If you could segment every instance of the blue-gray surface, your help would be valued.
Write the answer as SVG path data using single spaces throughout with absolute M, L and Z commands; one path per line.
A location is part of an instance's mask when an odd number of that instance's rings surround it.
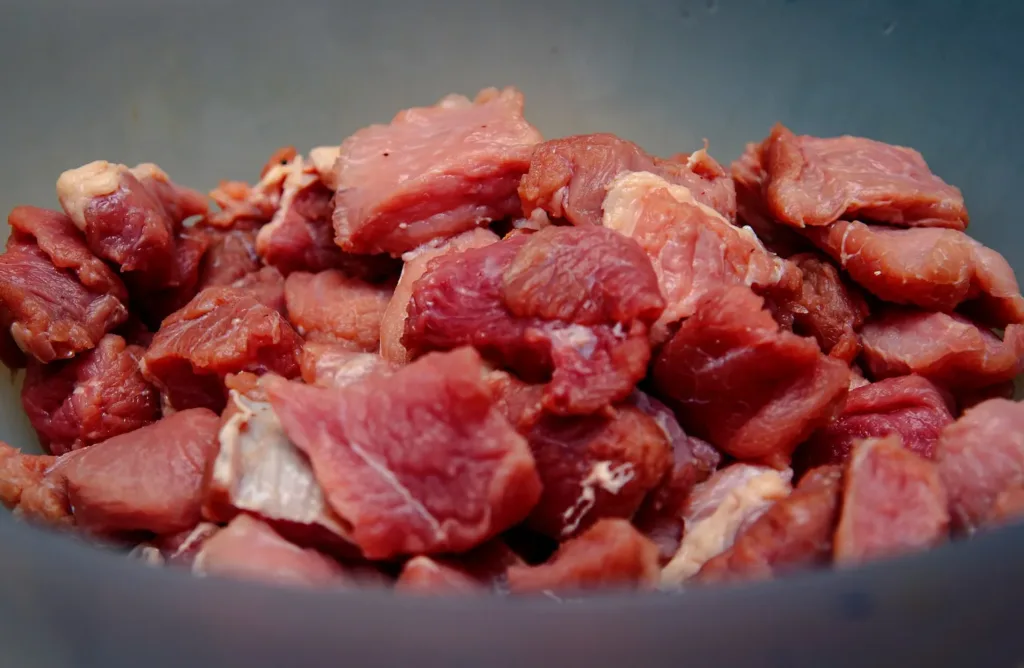
M 54 203 L 53 183 L 61 170 L 95 159 L 158 162 L 182 183 L 206 189 L 222 178 L 251 178 L 273 148 L 288 143 L 303 148 L 336 142 L 364 124 L 388 120 L 397 109 L 489 85 L 516 84 L 527 93 L 527 114 L 547 136 L 607 130 L 635 140 L 657 154 L 691 150 L 707 137 L 712 154 L 727 162 L 780 119 L 799 133 L 864 135 L 920 149 L 935 171 L 965 191 L 974 234 L 1024 269 L 1021 239 L 1024 53 L 1016 45 L 1024 26 L 1024 2 L 748 0 L 596 1 L 329 2 L 96 0 L 86 3 L 0 0 L 0 207 Z M 764 588 L 584 605 L 467 604 L 314 596 L 192 581 L 121 565 L 108 556 L 28 531 L 0 518 L 0 666 L 228 665 L 281 666 L 286 661 L 356 665 L 675 665 L 792 666 L 937 665 L 1010 666 L 1024 658 L 1019 620 L 1024 618 L 1024 535 L 1012 531 L 907 562 L 850 574 L 784 582 Z M 7 384 L 0 388 L 0 438 L 28 439 Z

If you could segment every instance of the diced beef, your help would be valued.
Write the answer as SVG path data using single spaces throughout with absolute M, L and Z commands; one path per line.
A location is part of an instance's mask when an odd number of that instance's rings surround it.
M 309 341 L 343 343 L 357 351 L 374 352 L 379 349 L 381 321 L 394 289 L 393 284 L 374 285 L 358 279 L 349 277 L 337 270 L 327 270 L 319 273 L 295 272 L 288 276 L 285 286 L 285 295 L 288 317 L 297 331 Z
M 666 307 L 657 325 L 661 329 L 693 314 L 700 299 L 716 286 L 737 284 L 750 286 L 760 291 L 781 292 L 795 297 L 800 288 L 800 273 L 795 266 L 767 251 L 751 231 L 736 227 L 718 212 L 701 202 L 686 186 L 674 185 L 654 174 L 646 172 L 625 173 L 610 182 L 604 204 L 603 225 L 634 239 L 646 253 L 657 275 Z
M 824 356 L 814 341 L 781 329 L 763 307 L 763 301 L 743 285 L 717 289 L 702 300 L 695 315 L 684 322 L 671 341 L 665 345 L 653 366 L 653 384 L 675 409 L 684 429 L 739 459 L 760 461 L 779 468 L 787 466 L 793 449 L 834 416 L 848 392 L 850 371 L 843 362 Z
M 372 374 L 389 374 L 394 368 L 378 354 L 352 351 L 347 344 L 308 342 L 304 345 L 300 362 L 303 381 L 309 384 L 324 387 L 340 387 L 354 383 Z
M 164 318 L 185 305 L 197 294 L 203 259 L 210 243 L 210 238 L 205 232 L 192 228 L 185 228 L 176 238 L 176 248 L 170 275 L 161 284 L 151 284 L 151 277 L 144 274 L 129 273 L 126 277 L 132 298 L 131 308 L 151 327 L 157 329 Z
M 937 466 L 904 447 L 898 435 L 891 435 L 881 439 L 868 439 L 855 446 L 845 473 L 841 516 L 834 538 L 834 560 L 840 564 L 854 564 L 935 546 L 948 538 L 950 517 L 947 507 L 947 495 Z
M 226 374 L 249 370 L 258 373 L 270 371 L 289 378 L 299 374 L 298 358 L 302 344 L 301 338 L 279 313 L 258 302 L 254 297 L 236 288 L 215 287 L 206 289 L 187 305 L 166 319 L 141 362 L 142 375 L 164 393 L 173 408 L 179 410 L 194 407 L 205 407 L 220 411 L 227 402 L 222 384 Z
M 790 495 L 777 501 L 738 535 L 730 548 L 707 561 L 694 579 L 702 583 L 768 579 L 789 573 L 795 570 L 829 563 L 832 555 L 832 541 L 838 518 L 843 469 L 837 466 L 816 468 L 805 475 Z
M 649 172 L 671 183 L 687 188 L 697 201 L 710 207 L 729 219 L 734 219 L 736 211 L 735 192 L 729 174 L 703 150 L 671 159 L 652 157 L 635 144 L 611 134 L 593 134 L 572 136 L 548 141 L 538 146 L 534 152 L 529 169 L 519 186 L 519 195 L 522 200 L 524 215 L 531 218 L 539 208 L 553 218 L 562 218 L 575 225 L 601 225 L 602 207 L 609 186 L 617 176 L 626 172 Z
M 332 508 L 352 526 L 352 537 L 369 559 L 386 559 L 394 556 L 466 551 L 524 519 L 540 497 L 541 484 L 527 444 L 497 411 L 494 398 L 484 379 L 484 368 L 477 353 L 465 347 L 447 354 L 430 354 L 388 376 L 372 376 L 344 388 L 327 389 L 270 379 L 266 381 L 272 404 L 290 439 L 309 456 L 316 476 Z
M 809 241 L 792 227 L 778 223 L 773 219 L 763 195 L 763 185 L 767 177 L 762 163 L 761 144 L 749 143 L 741 157 L 732 163 L 731 172 L 736 192 L 737 208 L 737 224 L 752 227 L 762 244 L 784 258 L 814 250 Z
M 47 475 L 48 471 L 58 462 L 58 457 L 47 455 L 28 455 L 5 443 L 0 442 L 0 503 L 13 511 L 15 515 L 33 522 L 54 526 L 73 524 L 65 486 L 62 480 Z
M 255 245 L 255 232 L 248 230 L 218 230 L 214 228 L 206 231 L 210 241 L 210 245 L 202 261 L 198 285 L 200 289 L 208 287 L 230 285 L 252 273 L 259 270 L 260 264 Z
M 398 114 L 389 125 L 375 125 L 360 130 L 342 143 L 337 164 L 337 190 L 333 220 L 337 244 L 347 252 L 401 254 L 435 238 L 452 236 L 484 223 L 516 214 L 521 210 L 517 189 L 522 175 L 528 170 L 533 146 L 541 140 L 540 133 L 523 118 L 523 95 L 512 87 L 500 91 L 489 89 L 482 91 L 473 102 L 462 96 L 448 96 L 432 107 L 408 109 Z
M 1002 399 L 991 399 L 967 410 L 961 418 L 944 430 L 937 446 L 935 459 L 943 482 L 949 494 L 950 507 L 955 529 L 972 532 L 990 521 L 999 495 L 1009 490 L 1024 486 L 1024 404 Z
M 141 163 L 130 170 L 143 186 L 162 206 L 176 226 L 188 219 L 197 216 L 206 216 L 209 208 L 207 198 L 195 190 L 181 186 L 173 182 L 160 167 L 152 163 Z
M 833 421 L 814 434 L 808 442 L 800 446 L 795 457 L 797 468 L 804 470 L 827 464 L 845 464 L 856 443 L 865 438 L 878 438 L 893 434 L 900 436 L 905 447 L 928 459 L 934 456 L 935 445 L 944 428 L 954 420 L 944 397 L 937 387 L 921 376 L 911 375 L 888 379 L 866 385 L 851 391 L 841 412 Z
M 43 447 L 52 454 L 60 455 L 136 429 L 152 422 L 159 417 L 159 402 L 156 390 L 141 377 L 137 364 L 145 351 L 137 346 L 128 346 L 120 336 L 109 334 L 101 339 L 97 347 L 67 362 L 44 365 L 34 362 L 29 364 L 22 391 L 22 405 Z
M 763 190 L 769 209 L 777 220 L 795 227 L 827 225 L 839 219 L 856 217 L 903 226 L 942 227 L 960 230 L 966 228 L 969 218 L 961 192 L 932 173 L 920 154 L 915 150 L 858 137 L 819 138 L 797 135 L 777 124 L 761 150 L 767 177 Z
M 263 267 L 257 271 L 248 274 L 231 284 L 239 292 L 253 298 L 263 305 L 283 315 L 287 316 L 286 291 L 286 280 L 275 267 Z
M 509 567 L 523 565 L 523 561 L 502 541 L 494 539 L 458 557 L 440 557 L 434 558 L 423 556 L 414 557 L 405 564 L 396 583 L 396 589 L 417 593 L 471 593 L 489 590 L 503 594 L 507 589 L 506 573 Z
M 661 314 L 663 302 L 653 269 L 637 243 L 605 228 L 550 227 L 528 236 L 517 236 L 487 246 L 433 259 L 425 275 L 415 283 L 402 344 L 414 354 L 472 344 L 490 361 L 508 367 L 530 381 L 548 381 L 543 402 L 549 411 L 564 414 L 594 413 L 626 397 L 645 374 L 650 352 L 647 329 Z
M 404 364 L 410 361 L 410 355 L 401 340 L 404 332 L 408 313 L 408 308 L 414 289 L 414 285 L 426 272 L 430 261 L 435 258 L 452 253 L 459 253 L 465 250 L 482 247 L 498 241 L 498 237 L 492 231 L 482 228 L 476 228 L 448 239 L 436 240 L 403 255 L 404 265 L 399 280 L 381 320 L 380 331 L 381 355 L 389 362 L 395 364 Z
M 616 588 L 647 589 L 656 586 L 658 578 L 658 548 L 623 519 L 602 519 L 581 535 L 562 544 L 549 562 L 536 566 L 513 566 L 508 569 L 508 586 L 513 593 L 523 593 L 551 591 L 572 593 L 598 588 Z
M 697 574 L 707 561 L 731 547 L 738 533 L 751 525 L 776 502 L 788 496 L 791 491 L 791 470 L 780 471 L 766 467 L 736 463 L 719 470 L 704 482 L 695 487 L 687 503 L 684 515 L 685 532 L 678 550 L 662 571 L 661 580 L 664 585 L 677 586 Z
M 311 586 L 338 586 L 344 583 L 344 570 L 340 564 L 326 556 L 310 549 L 303 549 L 287 541 L 266 524 L 246 515 L 239 515 L 227 527 L 205 542 L 194 561 L 193 572 L 203 575 L 214 575 L 286 585 Z
M 1007 326 L 1001 341 L 993 332 L 957 315 L 897 309 L 891 309 L 875 317 L 863 327 L 861 334 L 866 364 L 873 377 L 880 378 L 916 373 L 954 391 L 975 389 L 1010 381 L 1024 370 L 1024 325 Z

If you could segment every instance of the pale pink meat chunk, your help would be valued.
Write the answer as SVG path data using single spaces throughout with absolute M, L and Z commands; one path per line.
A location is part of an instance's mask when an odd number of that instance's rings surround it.
M 393 284 L 374 285 L 348 276 L 337 270 L 327 270 L 319 273 L 295 272 L 289 275 L 285 283 L 285 298 L 289 320 L 300 334 L 308 341 L 341 343 L 350 346 L 353 350 L 370 352 L 379 350 L 381 321 L 394 289 Z
M 342 387 L 359 381 L 372 374 L 390 374 L 396 367 L 377 354 L 353 351 L 348 344 L 308 342 L 304 345 L 300 361 L 302 379 L 306 384 L 324 387 Z

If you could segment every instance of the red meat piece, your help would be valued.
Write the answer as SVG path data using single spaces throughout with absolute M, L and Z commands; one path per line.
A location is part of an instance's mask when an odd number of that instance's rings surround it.
M 242 181 L 223 181 L 209 195 L 221 210 L 211 213 L 202 220 L 208 226 L 223 229 L 254 230 L 269 222 L 277 210 L 281 199 L 284 181 L 290 171 L 290 163 L 297 160 L 297 153 L 293 147 L 286 147 L 276 150 L 261 171 L 260 179 L 253 187 Z
M 546 591 L 567 592 L 610 587 L 645 589 L 654 587 L 658 579 L 658 548 L 623 519 L 602 519 L 581 535 L 562 544 L 549 562 L 536 566 L 513 566 L 508 569 L 508 585 L 513 593 L 542 592 Z
M 130 170 L 143 186 L 163 207 L 175 225 L 179 225 L 187 219 L 196 216 L 205 216 L 208 212 L 209 207 L 207 198 L 195 190 L 181 186 L 173 182 L 163 170 L 153 163 L 141 163 Z
M 145 274 L 130 273 L 125 276 L 132 296 L 132 310 L 137 313 L 154 329 L 158 328 L 163 319 L 189 302 L 197 293 L 203 259 L 210 242 L 208 235 L 202 231 L 188 227 L 176 236 L 176 245 L 171 272 L 164 282 L 157 284 L 150 283 L 151 277 Z
M 783 257 L 789 257 L 814 249 L 810 242 L 793 228 L 774 221 L 765 201 L 763 193 L 763 185 L 767 177 L 763 165 L 761 144 L 749 143 L 741 157 L 731 164 L 731 173 L 736 191 L 737 207 L 737 222 L 754 230 L 759 239 L 766 247 Z
M 259 270 L 260 264 L 255 245 L 255 232 L 248 230 L 218 230 L 214 228 L 205 231 L 211 243 L 202 261 L 198 285 L 200 289 L 208 287 L 230 285 L 252 273 Z
M 518 213 L 521 207 L 516 190 L 523 174 L 527 171 L 533 146 L 541 140 L 539 132 L 523 119 L 523 95 L 512 87 L 499 92 L 493 88 L 481 91 L 474 103 L 462 96 L 448 96 L 432 107 L 409 109 L 399 113 L 388 126 L 377 125 L 364 128 L 343 142 L 336 168 L 337 191 L 333 218 L 336 240 L 344 251 L 359 253 L 390 253 L 395 256 L 436 238 L 452 236 L 491 220 L 498 220 Z
M 960 316 L 941 313 L 929 313 L 910 310 L 892 309 L 874 318 L 862 328 L 861 335 L 867 367 L 874 377 L 879 378 L 916 373 L 942 386 L 957 390 L 976 389 L 1012 380 L 1024 370 L 1024 325 L 1008 325 L 1001 340 L 993 333 Z
M 660 315 L 663 303 L 653 269 L 635 242 L 604 228 L 550 227 L 528 236 L 516 236 L 488 246 L 433 259 L 427 272 L 414 286 L 403 343 L 414 354 L 472 344 L 489 360 L 511 368 L 530 381 L 550 381 L 545 390 L 545 409 L 559 414 L 589 414 L 626 397 L 645 374 L 650 352 L 647 329 Z
M 541 495 L 540 481 L 527 444 L 498 412 L 478 354 L 465 347 L 447 354 L 432 354 L 387 376 L 372 376 L 345 388 L 325 389 L 270 379 L 266 381 L 272 404 L 290 439 L 310 457 L 313 469 L 331 507 L 352 526 L 352 537 L 369 559 L 383 559 L 405 554 L 427 554 L 466 551 L 524 519 Z
M 243 294 L 250 296 L 263 305 L 283 315 L 287 315 L 286 298 L 286 280 L 275 267 L 263 267 L 257 271 L 250 273 L 230 285 Z
M 384 360 L 381 356 L 374 353 L 353 352 L 347 344 L 308 342 L 304 345 L 300 362 L 303 381 L 309 384 L 324 387 L 340 387 L 354 383 L 372 374 L 388 374 L 393 370 L 393 366 Z
M 142 348 L 127 345 L 121 337 L 109 333 L 102 338 L 96 348 L 67 362 L 45 365 L 30 363 L 22 390 L 22 405 L 44 448 L 56 456 L 139 428 L 159 418 L 159 403 L 157 393 L 143 378 L 138 369 L 138 361 L 145 352 Z
M 776 125 L 764 146 L 762 155 L 767 174 L 763 192 L 769 209 L 778 221 L 795 227 L 827 225 L 843 217 L 857 217 L 903 226 L 942 227 L 960 230 L 966 228 L 969 218 L 960 189 L 947 184 L 931 172 L 921 155 L 915 150 L 858 137 L 820 138 L 796 135 L 781 125 Z
M 350 346 L 353 350 L 370 352 L 379 350 L 381 321 L 394 289 L 393 284 L 375 285 L 348 276 L 337 270 L 327 270 L 319 273 L 295 272 L 288 276 L 285 286 L 285 297 L 289 320 L 300 334 L 310 341 L 342 343 Z
M 823 356 L 815 342 L 781 330 L 758 298 L 747 287 L 737 286 L 715 290 L 702 300 L 695 315 L 686 321 L 661 352 L 653 367 L 653 380 L 660 393 L 674 405 L 683 428 L 739 459 L 760 461 L 778 468 L 785 467 L 794 448 L 833 417 L 848 393 L 850 371 L 843 362 Z
M 856 443 L 865 438 L 878 438 L 893 434 L 900 436 L 905 447 L 928 459 L 933 457 L 936 442 L 945 427 L 954 420 L 942 392 L 924 377 L 911 375 L 889 379 L 866 385 L 851 391 L 842 410 L 835 420 L 814 434 L 810 440 L 799 448 L 795 457 L 801 471 L 827 464 L 845 464 Z
M 611 134 L 593 134 L 572 136 L 548 141 L 536 147 L 527 173 L 518 187 L 526 217 L 533 217 L 539 209 L 556 218 L 562 218 L 575 225 L 601 225 L 602 207 L 607 189 L 616 177 L 625 172 L 647 172 L 690 190 L 697 201 L 714 209 L 727 218 L 734 219 L 736 211 L 735 193 L 729 174 L 703 149 L 671 159 L 652 157 L 635 144 Z
M 141 362 L 142 375 L 157 387 L 167 398 L 171 407 L 178 410 L 194 407 L 206 407 L 220 411 L 226 401 L 222 380 L 227 374 L 248 371 L 259 373 L 271 371 L 286 377 L 293 377 L 299 374 L 298 357 L 303 341 L 279 313 L 258 302 L 254 297 L 236 288 L 215 287 L 206 289 L 187 305 L 166 319 Z
M 523 564 L 522 560 L 500 540 L 488 542 L 473 550 L 457 557 L 442 557 L 434 558 L 423 556 L 414 557 L 404 565 L 395 586 L 401 591 L 425 594 L 476 593 L 489 590 L 503 594 L 507 588 L 506 572 L 509 567 Z
M 944 484 L 949 494 L 950 507 L 955 527 L 960 530 L 972 532 L 988 523 L 999 495 L 1007 490 L 1024 487 L 1024 404 L 1002 399 L 991 399 L 967 410 L 961 418 L 944 430 L 937 445 L 935 458 Z

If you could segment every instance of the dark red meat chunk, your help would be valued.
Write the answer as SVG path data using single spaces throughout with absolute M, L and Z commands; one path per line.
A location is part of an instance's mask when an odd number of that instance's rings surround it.
M 259 270 L 260 265 L 255 246 L 255 232 L 248 230 L 219 230 L 215 229 L 204 230 L 211 242 L 202 262 L 198 285 L 200 289 L 208 287 L 230 285 L 252 273 Z
M 374 352 L 379 349 L 381 321 L 394 289 L 394 284 L 375 285 L 348 276 L 337 270 L 327 270 L 319 273 L 295 272 L 288 276 L 285 286 L 285 295 L 288 317 L 297 331 L 309 341 L 338 343 L 347 345 L 354 351 Z
M 787 466 L 793 449 L 819 427 L 831 420 L 848 392 L 850 372 L 843 362 L 823 356 L 815 342 L 782 330 L 763 307 L 763 301 L 744 286 L 716 290 L 703 299 L 694 316 L 684 322 L 672 340 L 662 350 L 653 367 L 653 383 L 675 409 L 684 429 L 739 459 L 760 461 L 779 468 Z
M 533 154 L 529 169 L 519 186 L 519 195 L 523 203 L 523 213 L 530 218 L 539 209 L 556 218 L 562 218 L 575 225 L 600 225 L 606 191 L 615 178 L 625 172 L 647 172 L 689 189 L 697 201 L 714 209 L 731 220 L 736 214 L 735 192 L 728 172 L 702 149 L 692 154 L 663 159 L 651 156 L 635 144 L 611 134 L 592 134 L 566 137 L 545 142 L 537 147 Z
M 533 146 L 541 140 L 540 133 L 523 118 L 523 95 L 511 87 L 501 91 L 484 89 L 473 102 L 461 96 L 448 96 L 432 107 L 409 109 L 399 113 L 390 124 L 366 127 L 343 142 L 336 168 L 336 193 L 333 220 L 337 244 L 346 252 L 403 254 L 435 238 L 449 237 L 492 220 L 499 220 L 518 213 L 521 208 L 517 191 L 521 177 L 529 167 Z
M 854 564 L 936 546 L 947 539 L 950 518 L 947 506 L 947 495 L 937 466 L 904 447 L 898 435 L 891 435 L 881 439 L 868 439 L 856 445 L 846 468 L 841 516 L 834 538 L 834 560 L 840 564 Z
M 639 589 L 654 588 L 658 579 L 658 551 L 656 546 L 638 532 L 626 519 L 603 519 L 579 536 L 561 545 L 549 562 L 536 566 L 513 566 L 508 569 L 508 582 L 510 590 L 515 593 L 554 591 L 559 592 L 575 592 L 597 588 L 632 588 Z
M 103 337 L 95 348 L 67 362 L 44 365 L 30 362 L 22 390 L 22 405 L 44 448 L 55 456 L 78 449 L 139 428 L 159 418 L 159 400 L 154 388 L 143 379 L 137 366 L 144 350 L 136 346 L 128 346 L 121 337 L 110 334 Z
M 354 383 L 372 374 L 387 374 L 395 369 L 378 354 L 353 351 L 347 344 L 308 342 L 304 345 L 300 361 L 302 380 L 308 384 L 324 387 L 340 387 Z
M 189 302 L 197 294 L 203 259 L 211 240 L 205 232 L 189 227 L 176 237 L 176 246 L 171 273 L 162 284 L 150 284 L 151 277 L 134 273 L 127 274 L 126 278 L 132 298 L 131 304 L 133 312 L 137 314 L 154 329 L 158 328 L 163 319 Z
M 163 170 L 153 163 L 142 163 L 130 170 L 143 186 L 163 207 L 175 225 L 179 225 L 188 219 L 197 216 L 205 216 L 208 212 L 209 207 L 207 198 L 195 190 L 181 186 L 173 182 Z
M 485 381 L 482 361 L 472 349 L 464 348 L 445 354 L 432 354 L 387 376 L 372 376 L 344 388 L 327 389 L 270 379 L 266 381 L 272 404 L 290 439 L 308 455 L 330 506 L 352 526 L 352 537 L 368 559 L 384 559 L 397 556 L 464 551 L 480 544 L 525 518 L 540 497 L 541 485 L 528 446 L 495 408 L 495 399 Z
M 878 438 L 894 434 L 900 436 L 905 447 L 928 459 L 933 457 L 936 442 L 945 427 L 954 420 L 944 397 L 937 387 L 923 377 L 912 375 L 884 380 L 851 390 L 841 412 L 833 421 L 814 434 L 810 440 L 799 448 L 795 457 L 798 467 L 804 470 L 826 464 L 845 464 L 856 443 L 865 438 Z

